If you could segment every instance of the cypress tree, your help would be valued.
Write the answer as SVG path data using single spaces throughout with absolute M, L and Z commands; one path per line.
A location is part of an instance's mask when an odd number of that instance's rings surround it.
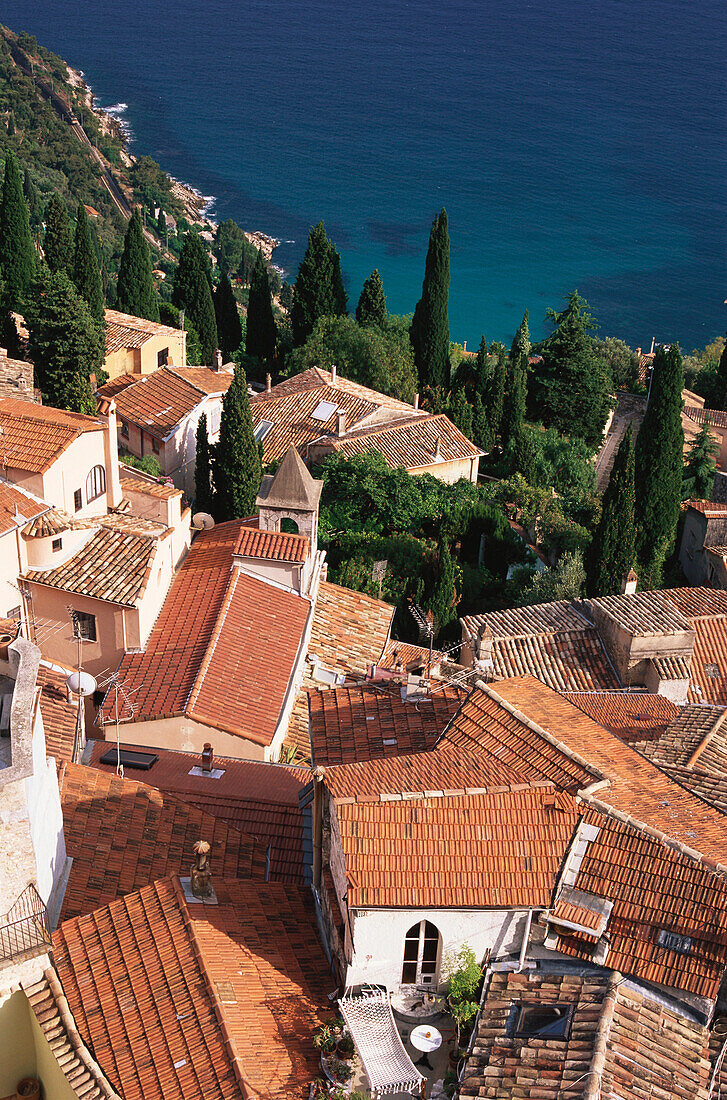
M 501 434 L 503 425 L 508 375 L 508 360 L 505 348 L 501 344 L 492 346 L 491 351 L 494 362 L 484 400 L 490 428 L 491 440 L 495 441 Z
M 526 355 L 522 353 L 518 362 L 512 363 L 509 379 L 509 389 L 505 397 L 503 413 L 500 431 L 503 447 L 507 447 L 518 439 L 523 429 L 526 405 L 528 360 Z
M 721 354 L 717 370 L 717 390 L 722 408 L 727 408 L 727 341 Z
M 218 335 L 209 272 L 209 262 L 203 242 L 197 233 L 189 231 L 185 236 L 178 266 L 175 272 L 172 301 L 178 308 L 185 310 L 185 315 L 193 325 L 200 341 L 203 362 L 208 364 L 212 362 L 213 355 L 218 346 Z
M 199 420 L 196 435 L 195 495 L 195 511 L 213 514 L 213 494 L 211 482 L 211 473 L 210 450 L 206 414 L 202 413 Z
M 656 588 L 660 586 L 664 563 L 673 546 L 680 510 L 684 439 L 681 418 L 683 379 L 682 359 L 678 345 L 667 348 L 658 348 L 654 361 L 648 405 L 637 440 L 635 466 L 636 502 L 636 553 L 643 587 Z
M 41 221 L 41 208 L 37 190 L 34 185 L 28 168 L 26 167 L 24 171 L 23 184 L 23 192 L 28 206 L 30 226 L 37 229 Z
M 160 207 L 157 223 L 157 231 L 162 242 L 166 242 L 166 234 L 167 230 L 166 221 L 164 210 Z
M 15 136 L 16 130 L 14 113 L 11 108 L 8 114 L 7 125 L 7 133 L 9 137 Z
M 530 485 L 537 486 L 540 481 L 537 465 L 537 452 L 533 441 L 532 430 L 523 424 L 521 424 L 516 434 L 511 437 L 508 446 L 508 452 L 513 472 L 521 474 Z
M 214 304 L 219 344 L 225 361 L 229 361 L 240 346 L 242 339 L 242 326 L 239 312 L 228 274 L 223 271 L 220 276 L 219 282 L 214 295 Z
M 346 311 L 346 297 L 342 281 L 339 255 L 326 233 L 323 220 L 309 231 L 307 248 L 298 272 L 291 311 L 291 323 L 294 346 L 302 346 L 312 332 L 317 320 L 326 315 L 344 315 Z
M 65 204 L 57 195 L 52 195 L 46 210 L 45 221 L 46 226 L 44 244 L 45 261 L 51 273 L 62 271 L 71 276 L 73 267 L 73 231 Z
M 90 224 L 84 205 L 79 203 L 74 239 L 74 246 L 72 278 L 78 292 L 88 304 L 94 317 L 100 322 L 104 320 L 104 294 L 96 247 L 94 243 L 94 232 Z
M 215 518 L 219 521 L 241 518 L 253 514 L 261 480 L 261 462 L 259 448 L 254 436 L 244 370 L 238 366 L 235 370 L 233 381 L 223 399 L 219 441 L 215 447 L 213 466 Z
M 135 210 L 127 226 L 117 285 L 117 304 L 119 311 L 153 321 L 159 321 L 159 308 L 157 291 L 154 282 L 149 247 L 143 235 L 143 229 L 139 213 Z
M 51 275 L 45 268 L 27 295 L 26 320 L 29 328 L 31 349 L 38 384 L 48 405 L 80 412 L 95 412 L 88 375 L 101 367 L 104 355 L 104 343 L 100 327 L 93 316 L 89 306 L 78 293 L 65 271 Z
M 272 307 L 267 268 L 261 251 L 259 249 L 251 278 L 246 328 L 246 354 L 265 360 L 272 358 L 275 353 L 277 333 Z
M 433 588 L 429 606 L 435 620 L 435 629 L 441 630 L 456 617 L 456 585 L 457 575 L 446 537 L 440 543 L 438 558 L 438 576 Z
M 3 278 L 6 305 L 12 310 L 21 308 L 25 294 L 31 285 L 36 270 L 36 256 L 30 229 L 28 208 L 23 191 L 17 161 L 9 149 L 6 155 L 2 195 L 0 203 L 0 274 Z
M 446 212 L 443 208 L 435 219 L 431 229 L 421 297 L 414 312 L 410 333 L 421 388 L 446 387 L 449 381 L 449 342 L 448 299 L 450 278 L 448 221 Z
M 625 576 L 634 565 L 635 557 L 635 451 L 631 427 L 629 426 L 616 456 L 608 485 L 603 496 L 601 517 L 590 548 L 587 564 L 588 592 L 593 597 L 619 594 Z
M 529 357 L 531 347 L 529 331 L 529 311 L 525 310 L 522 320 L 517 330 L 512 343 L 510 351 L 510 360 L 512 363 L 519 362 L 522 355 Z
M 375 268 L 371 275 L 364 283 L 355 313 L 356 321 L 363 326 L 374 325 L 384 328 L 387 321 L 387 308 L 383 285 L 379 271 Z
M 711 434 L 709 419 L 705 419 L 700 431 L 693 441 L 688 452 L 682 480 L 682 499 L 710 500 L 716 472 L 716 458 L 720 449 Z

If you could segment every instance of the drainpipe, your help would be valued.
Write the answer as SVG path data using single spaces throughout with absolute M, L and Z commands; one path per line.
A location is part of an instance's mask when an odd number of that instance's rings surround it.
M 518 963 L 515 972 L 520 973 L 523 969 L 525 962 L 528 948 L 533 915 L 533 910 L 529 909 L 527 915 L 525 928 Z
M 320 893 L 322 869 L 322 830 L 323 808 L 323 782 L 324 770 L 321 766 L 314 769 L 314 791 L 312 807 L 312 825 L 313 863 L 312 872 L 314 888 Z

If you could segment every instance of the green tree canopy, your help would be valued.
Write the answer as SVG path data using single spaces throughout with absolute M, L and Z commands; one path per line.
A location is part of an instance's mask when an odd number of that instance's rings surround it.
M 523 429 L 526 407 L 528 368 L 528 357 L 526 353 L 522 352 L 517 360 L 512 362 L 508 374 L 508 385 L 505 392 L 503 413 L 500 426 L 500 433 L 503 447 L 507 448 L 511 442 L 518 439 Z
M 215 518 L 220 522 L 252 515 L 255 510 L 255 501 L 259 491 L 262 473 L 259 449 L 254 435 L 245 374 L 239 365 L 235 370 L 233 381 L 223 399 L 219 440 L 215 448 L 213 468 Z
M 606 362 L 597 355 L 589 332 L 597 324 L 588 311 L 588 303 L 574 290 L 561 313 L 548 309 L 547 317 L 556 325 L 555 330 L 539 347 L 544 361 L 535 367 L 535 382 L 530 391 L 532 415 L 541 417 L 546 426 L 552 425 L 564 435 L 581 437 L 595 448 L 599 444 L 613 400 L 611 396 L 612 380 Z
M 31 229 L 36 229 L 40 226 L 42 213 L 41 205 L 37 189 L 34 184 L 28 167 L 26 166 L 24 171 L 23 180 L 23 192 L 28 206 L 29 218 Z
M 682 499 L 710 500 L 716 472 L 716 459 L 721 449 L 711 434 L 709 419 L 705 419 L 699 432 L 693 441 L 687 454 L 687 461 L 683 471 Z
M 435 219 L 431 228 L 421 297 L 415 309 L 410 334 L 421 388 L 447 387 L 449 380 L 449 337 L 448 304 L 450 273 L 449 269 L 450 251 L 447 213 L 443 208 Z
M 54 407 L 94 414 L 96 409 L 89 381 L 89 374 L 100 370 L 105 351 L 102 333 L 86 302 L 82 299 L 66 274 L 60 271 L 52 275 L 44 267 L 28 293 L 26 317 L 30 335 L 31 353 L 35 364 L 37 381 L 47 404 Z
M 211 287 L 210 264 L 203 242 L 197 233 L 191 231 L 186 234 L 178 265 L 174 275 L 172 302 L 179 308 L 185 310 L 185 315 L 193 325 L 200 341 L 203 362 L 208 364 L 212 362 L 214 352 L 218 346 L 218 335 Z
M 312 333 L 303 346 L 294 350 L 289 357 L 289 369 L 293 374 L 315 366 L 328 370 L 335 364 L 341 376 L 404 401 L 411 402 L 418 387 L 411 346 L 406 336 L 402 341 L 400 330 L 394 328 L 360 327 L 352 317 L 323 316 L 316 324 Z
M 345 294 L 342 283 L 339 254 L 326 234 L 323 220 L 309 231 L 307 248 L 298 272 L 291 311 L 291 324 L 294 344 L 299 347 L 308 339 L 317 321 L 324 316 L 340 316 L 346 313 Z
M 152 272 L 151 258 L 148 244 L 144 238 L 141 220 L 138 211 L 134 211 L 127 228 L 120 265 L 117 288 L 117 304 L 120 311 L 153 321 L 159 321 L 159 302 Z
M 214 304 L 219 344 L 225 361 L 229 361 L 240 346 L 242 339 L 242 328 L 240 315 L 230 280 L 226 272 L 222 270 L 214 296 Z
M 588 592 L 593 597 L 620 594 L 623 580 L 635 563 L 635 451 L 631 427 L 629 426 L 615 459 L 609 482 L 603 497 L 601 517 L 592 542 L 588 559 Z
M 202 413 L 199 420 L 196 435 L 195 495 L 195 511 L 213 514 L 214 510 L 214 503 L 211 479 L 211 461 L 207 420 L 206 414 Z
M 381 327 L 386 326 L 387 316 L 386 300 L 382 281 L 378 270 L 374 269 L 371 275 L 364 283 L 356 310 L 356 321 L 363 326 L 375 325 Z
M 71 276 L 78 293 L 88 304 L 92 314 L 97 321 L 104 322 L 104 294 L 93 230 L 90 224 L 84 205 L 79 203 L 74 239 L 72 271 Z
M 529 585 L 524 591 L 519 602 L 522 606 L 548 602 L 578 599 L 582 595 L 586 577 L 582 554 L 577 551 L 564 553 L 554 568 L 537 572 Z
M 680 512 L 683 464 L 683 447 L 684 439 L 681 418 L 683 380 L 682 359 L 678 345 L 658 348 L 654 361 L 647 409 L 637 438 L 635 467 L 637 536 L 636 545 L 639 577 L 642 587 L 658 588 L 661 582 L 664 563 L 673 546 Z
M 529 358 L 531 347 L 529 328 L 529 315 L 528 310 L 526 310 L 514 337 L 510 351 L 510 361 L 513 363 L 519 363 L 523 355 Z
M 727 341 L 721 353 L 717 370 L 717 385 L 720 403 L 720 408 L 727 408 Z
M 259 249 L 251 279 L 246 328 L 246 354 L 264 360 L 272 359 L 276 351 L 277 330 L 273 314 L 267 267 L 261 251 Z
M 43 247 L 46 263 L 51 273 L 62 271 L 69 275 L 73 273 L 73 232 L 70 219 L 65 204 L 55 193 L 50 199 L 46 209 L 45 220 L 46 226 Z
M 22 309 L 24 297 L 32 282 L 36 267 L 36 255 L 30 230 L 28 206 L 24 195 L 17 160 L 9 149 L 6 154 L 2 194 L 0 202 L 0 274 L 3 282 L 6 306 L 11 309 Z

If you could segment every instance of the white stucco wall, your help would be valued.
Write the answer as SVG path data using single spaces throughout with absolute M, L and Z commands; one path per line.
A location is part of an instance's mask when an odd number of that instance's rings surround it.
M 446 961 L 467 944 L 473 949 L 478 960 L 482 959 L 489 948 L 494 957 L 519 952 L 525 927 L 526 911 L 434 909 L 414 909 L 400 910 L 361 909 L 352 911 L 354 954 L 347 973 L 347 985 L 368 982 L 385 985 L 390 989 L 399 987 L 401 979 L 405 935 L 411 927 L 422 920 L 430 921 L 438 928 L 442 938 L 438 975 L 442 986 L 446 977 Z

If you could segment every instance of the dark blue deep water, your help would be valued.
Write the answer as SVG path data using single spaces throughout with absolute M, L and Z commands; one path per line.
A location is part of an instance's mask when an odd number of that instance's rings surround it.
M 481 338 L 509 340 L 526 306 L 536 335 L 543 331 L 543 313 L 576 286 L 588 298 L 605 334 L 620 335 L 634 345 L 678 338 L 686 349 L 703 345 L 727 326 L 727 207 L 725 203 L 727 90 L 725 78 L 727 3 L 713 0 L 329 0 L 2 0 L 0 19 L 16 30 L 25 29 L 83 71 L 103 105 L 126 103 L 136 153 L 150 152 L 169 172 L 216 198 L 215 213 L 284 239 L 276 259 L 288 270 L 296 271 L 309 225 L 323 217 L 340 250 L 353 306 L 365 276 L 379 267 L 392 312 L 410 312 L 419 296 L 429 227 L 437 208 L 448 209 L 452 248 L 451 337 L 474 344 Z

